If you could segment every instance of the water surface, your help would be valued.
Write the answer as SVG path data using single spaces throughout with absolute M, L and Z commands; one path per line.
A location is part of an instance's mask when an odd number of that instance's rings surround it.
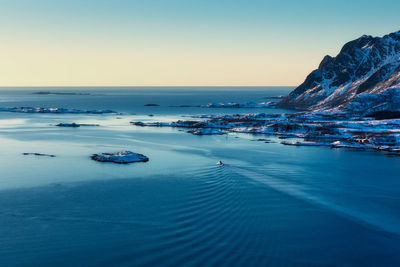
M 247 101 L 262 101 L 267 96 L 285 94 L 292 88 L 209 88 L 189 91 L 179 88 L 53 88 L 61 91 L 90 93 L 90 95 L 35 95 L 34 91 L 54 91 L 50 88 L 9 88 L 0 92 L 0 107 L 31 106 L 89 109 L 114 109 L 122 114 L 102 115 L 0 113 L 0 226 L 0 262 L 2 266 L 23 265 L 59 265 L 63 266 L 80 265 L 177 266 L 398 266 L 400 262 L 400 159 L 380 153 L 322 147 L 294 147 L 281 145 L 278 138 L 240 134 L 217 136 L 194 136 L 179 129 L 163 128 L 143 128 L 130 125 L 130 121 L 142 120 L 168 121 L 199 114 L 270 113 L 289 112 L 277 109 L 207 109 L 195 107 L 181 108 L 170 106 L 206 104 L 210 102 Z M 89 160 L 90 154 L 130 150 L 144 154 L 150 158 L 150 162 L 126 165 L 103 164 Z M 61 128 L 53 126 L 61 122 L 98 123 L 100 127 Z M 22 152 L 36 152 L 56 155 L 56 158 L 24 156 Z M 274 143 L 256 141 L 260 138 L 270 138 Z M 219 159 L 226 163 L 223 168 L 215 164 Z M 159 107 L 144 107 L 149 103 L 156 103 Z

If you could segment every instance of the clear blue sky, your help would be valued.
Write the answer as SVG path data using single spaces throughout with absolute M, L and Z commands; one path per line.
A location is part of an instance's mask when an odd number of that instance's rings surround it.
M 68 0 L 0 0 L 0 85 L 295 85 L 301 82 L 310 71 L 316 67 L 325 54 L 335 55 L 344 43 L 365 34 L 380 35 L 400 30 L 400 1 L 388 0 L 373 1 L 287 0 L 273 1 L 263 0 L 130 0 Z

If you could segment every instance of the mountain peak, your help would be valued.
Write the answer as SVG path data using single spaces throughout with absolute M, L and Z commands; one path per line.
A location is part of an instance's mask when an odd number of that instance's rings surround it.
M 400 110 L 400 91 L 400 31 L 380 37 L 375 37 L 368 35 L 364 35 L 359 38 L 349 42 L 344 45 L 336 57 L 325 56 L 321 62 L 318 68 L 309 74 L 304 82 L 279 103 L 280 106 L 298 109 L 309 110 L 324 110 L 339 111 L 362 112 L 370 112 L 382 110 Z

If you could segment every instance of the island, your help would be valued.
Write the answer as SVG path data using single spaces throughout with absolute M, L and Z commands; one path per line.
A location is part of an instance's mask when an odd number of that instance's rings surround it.
M 55 125 L 55 126 L 62 127 L 68 127 L 75 128 L 83 126 L 99 126 L 99 124 L 84 124 L 76 123 L 72 122 L 74 123 L 60 123 Z
M 109 110 L 87 110 L 69 109 L 53 107 L 49 108 L 39 107 L 14 107 L 10 108 L 0 108 L 0 112 L 4 112 L 25 113 L 42 113 L 63 114 L 105 114 L 116 113 L 115 111 Z
M 101 162 L 109 162 L 121 164 L 125 164 L 137 162 L 145 162 L 149 161 L 149 158 L 141 154 L 136 153 L 129 151 L 124 151 L 122 152 L 113 153 L 109 153 L 93 154 L 91 157 L 93 160 Z

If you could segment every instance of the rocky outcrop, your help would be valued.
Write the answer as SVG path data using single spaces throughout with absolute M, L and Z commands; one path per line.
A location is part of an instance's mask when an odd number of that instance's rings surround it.
M 54 126 L 63 127 L 68 127 L 75 128 L 83 126 L 99 126 L 99 124 L 84 124 L 76 123 L 72 122 L 74 123 L 60 123 Z
M 309 74 L 304 82 L 293 91 L 284 99 L 277 106 L 302 110 L 319 111 L 324 110 L 353 112 L 366 114 L 379 111 L 386 110 L 396 111 L 400 109 L 400 32 L 396 32 L 382 37 L 374 37 L 365 35 L 344 45 L 339 54 L 335 57 L 327 56 L 323 59 L 318 68 Z
M 124 151 L 122 152 L 113 153 L 109 153 L 93 154 L 91 157 L 93 160 L 101 162 L 111 162 L 121 164 L 126 164 L 136 162 L 145 162 L 149 161 L 149 158 L 141 154 L 136 153 L 129 151 Z
M 234 102 L 222 103 L 210 103 L 206 105 L 201 105 L 202 108 L 269 108 L 275 103 L 271 101 L 267 101 L 269 102 L 254 103 L 256 102 L 248 102 L 238 103 Z
M 216 128 L 197 128 L 199 129 L 194 129 L 187 132 L 191 133 L 195 135 L 222 135 L 226 133 L 221 130 Z
M 387 119 L 388 115 L 396 117 L 397 113 L 392 113 L 386 114 L 376 113 L 375 116 L 382 116 L 387 118 L 385 120 L 368 118 L 347 113 L 327 112 L 300 112 L 289 114 L 266 114 L 262 113 L 243 115 L 238 114 L 232 115 L 210 115 L 207 120 L 197 122 L 197 124 L 192 121 L 139 123 L 141 127 L 167 127 L 190 128 L 195 124 L 197 128 L 188 132 L 195 134 L 197 133 L 210 135 L 217 134 L 244 133 L 257 135 L 261 134 L 264 135 L 275 136 L 281 139 L 290 139 L 280 142 L 285 145 L 306 146 L 327 146 L 335 148 L 351 148 L 384 151 L 388 152 L 392 155 L 400 156 L 400 119 Z
M 49 154 L 35 153 L 30 153 L 26 152 L 21 154 L 24 154 L 22 155 L 29 156 L 34 156 L 49 157 L 57 157 L 54 155 Z

